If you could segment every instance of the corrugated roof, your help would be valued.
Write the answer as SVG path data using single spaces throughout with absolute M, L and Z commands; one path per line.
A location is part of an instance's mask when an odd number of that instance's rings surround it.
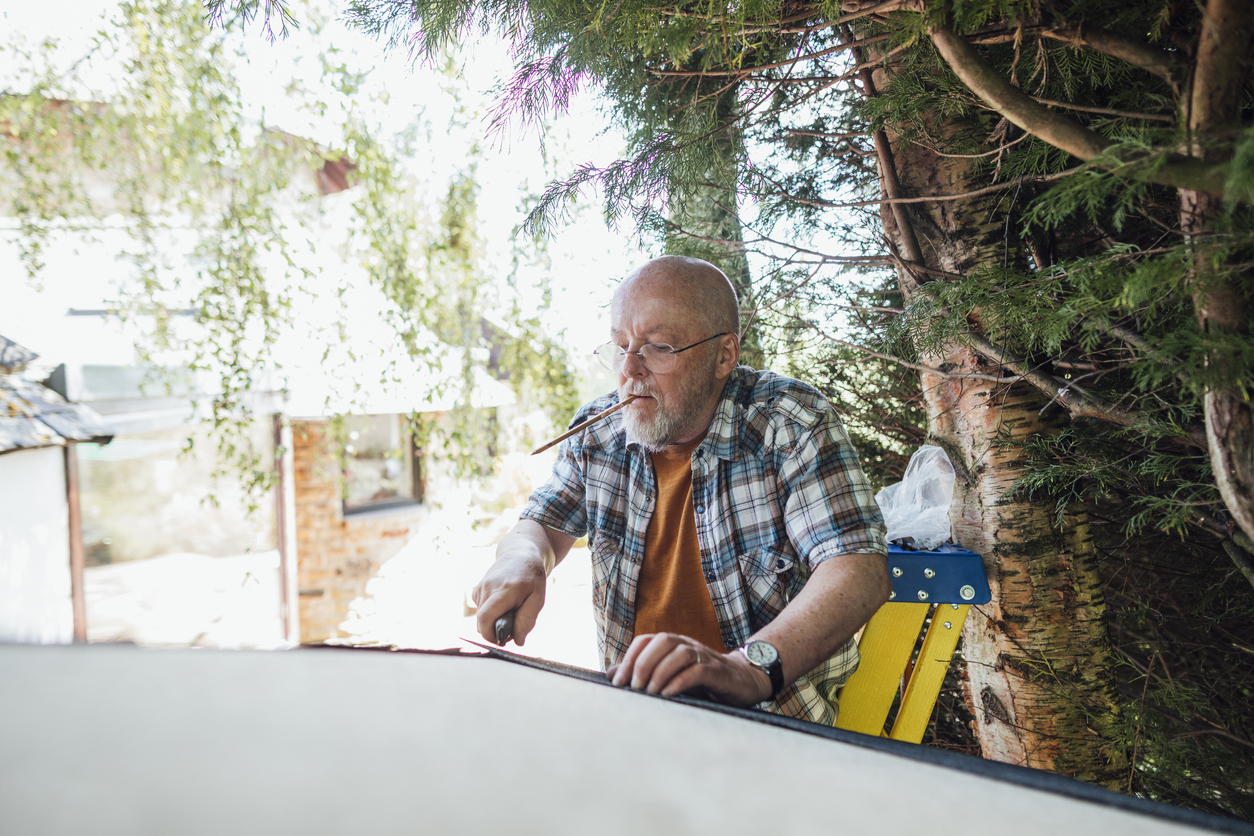
M 0 337 L 0 453 L 21 449 L 63 445 L 67 443 L 90 441 L 103 444 L 112 439 L 113 431 L 95 411 L 84 405 L 67 402 L 60 394 L 45 386 L 28 380 L 8 370 L 23 367 L 38 355 L 5 338 Z
M 28 364 L 40 355 L 0 335 L 0 373 L 7 374 L 19 372 Z

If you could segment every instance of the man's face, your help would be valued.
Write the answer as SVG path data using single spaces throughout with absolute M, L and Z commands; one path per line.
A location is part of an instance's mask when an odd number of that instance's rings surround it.
M 661 450 L 670 445 L 687 441 L 705 429 L 711 404 L 721 388 L 717 375 L 718 343 L 712 342 L 678 354 L 674 370 L 664 374 L 656 374 L 645 368 L 638 356 L 629 354 L 618 379 L 620 399 L 633 394 L 644 395 L 623 410 L 624 425 L 629 435 L 651 451 Z M 648 342 L 682 348 L 710 336 L 701 316 L 696 315 L 688 306 L 659 290 L 644 286 L 616 296 L 612 313 L 611 340 L 628 351 L 637 351 Z

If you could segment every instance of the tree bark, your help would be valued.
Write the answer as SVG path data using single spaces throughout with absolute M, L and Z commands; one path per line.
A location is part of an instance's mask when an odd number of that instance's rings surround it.
M 1241 91 L 1249 72 L 1251 44 L 1254 39 L 1254 4 L 1246 0 L 1210 0 L 1205 10 L 1189 95 L 1182 100 L 1189 139 L 1187 151 L 1191 156 L 1212 162 L 1224 160 L 1229 156 L 1226 142 L 1214 147 L 1209 141 L 1240 128 Z M 1207 390 L 1203 400 L 1209 457 L 1217 488 L 1234 521 L 1247 537 L 1254 539 L 1254 413 L 1249 400 L 1236 386 Z M 1248 303 L 1239 288 L 1230 280 L 1217 275 L 1209 240 L 1214 233 L 1215 222 L 1224 210 L 1220 199 L 1204 191 L 1180 190 L 1182 228 L 1195 245 L 1193 269 L 1198 290 L 1193 299 L 1200 330 L 1205 334 L 1244 334 L 1248 332 Z
M 951 514 L 956 542 L 983 555 L 993 593 L 992 604 L 974 608 L 964 630 L 962 655 L 967 664 L 966 699 L 976 719 L 974 731 L 985 757 L 1057 772 L 1112 787 L 1126 782 L 1126 757 L 1111 730 L 1119 712 L 1103 595 L 1086 518 L 1077 512 L 1061 530 L 1053 525 L 1053 504 L 1016 497 L 1011 491 L 1024 466 L 1021 443 L 1037 433 L 1052 431 L 1063 415 L 1047 421 L 1040 413 L 1047 400 L 1026 382 L 1003 385 L 953 375 L 998 375 L 998 365 L 956 342 L 922 362 L 946 370 L 950 375 L 921 374 L 928 415 L 928 440 L 946 449 L 959 475 Z M 888 237 L 906 262 L 920 258 L 932 270 L 962 276 L 987 263 L 1022 263 L 1022 246 L 1007 213 L 1013 211 L 1013 190 L 960 200 L 883 206 L 881 214 Z M 935 196 L 976 191 L 988 182 L 967 160 L 945 159 L 918 145 L 907 144 L 890 132 L 885 137 L 888 153 L 879 153 L 883 180 L 906 197 Z M 907 297 L 920 293 L 907 263 L 902 270 L 902 288 Z M 984 330 L 977 313 L 969 322 L 974 331 Z M 884 84 L 878 71 L 873 83 Z

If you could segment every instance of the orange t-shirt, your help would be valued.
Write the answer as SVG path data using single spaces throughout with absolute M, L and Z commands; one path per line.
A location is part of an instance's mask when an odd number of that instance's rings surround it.
M 636 606 L 635 635 L 641 635 L 665 631 L 687 636 L 713 648 L 726 652 L 712 600 L 703 575 L 692 494 L 691 455 L 704 438 L 651 455 L 657 482 L 657 504 L 646 533 L 644 559 L 638 583 Z

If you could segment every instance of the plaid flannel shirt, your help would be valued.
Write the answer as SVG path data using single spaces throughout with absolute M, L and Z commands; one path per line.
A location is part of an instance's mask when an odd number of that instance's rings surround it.
M 692 489 L 702 568 L 726 647 L 739 647 L 781 612 L 820 562 L 847 553 L 887 553 L 882 517 L 839 417 L 823 397 L 810 386 L 773 373 L 738 366 L 727 381 L 707 435 L 692 455 Z M 619 412 L 563 443 L 550 480 L 532 494 L 520 516 L 575 537 L 588 536 L 592 554 L 593 588 L 599 643 L 605 668 L 622 660 L 634 636 L 635 604 L 648 524 L 656 506 L 656 482 L 649 454 L 627 438 Z M 830 725 L 836 721 L 838 690 L 858 666 L 858 647 L 850 639 L 838 652 L 761 707 L 786 715 Z M 613 392 L 584 405 L 572 421 L 572 426 L 618 402 Z

